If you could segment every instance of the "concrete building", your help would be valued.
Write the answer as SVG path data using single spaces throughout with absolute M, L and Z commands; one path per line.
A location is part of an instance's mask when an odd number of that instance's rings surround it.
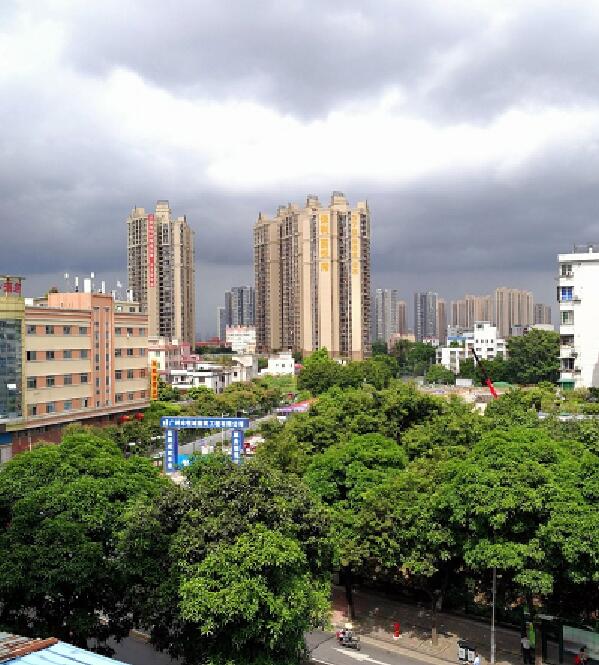
M 460 371 L 460 363 L 465 357 L 465 351 L 464 347 L 451 347 L 445 346 L 436 348 L 436 362 L 446 368 L 458 375 Z
M 225 318 L 227 326 L 255 326 L 255 288 L 251 286 L 239 286 L 232 287 L 230 291 L 225 292 Z
M 245 355 L 251 355 L 256 353 L 256 330 L 254 326 L 238 325 L 236 326 L 228 326 L 226 329 L 226 342 L 231 348 L 234 353 Z
M 574 246 L 572 253 L 559 254 L 558 259 L 559 264 L 557 296 L 559 305 L 560 341 L 560 382 L 564 388 L 599 387 L 599 245 Z
M 534 308 L 533 321 L 534 325 L 552 325 L 552 315 L 551 306 L 540 303 L 535 303 Z
M 279 207 L 273 219 L 261 213 L 254 227 L 254 261 L 256 285 L 255 301 L 257 344 L 259 353 L 290 349 L 307 355 L 319 348 L 327 348 L 333 357 L 361 359 L 370 354 L 371 299 L 370 292 L 370 211 L 365 200 L 352 208 L 342 192 L 333 192 L 329 206 L 323 206 L 316 196 L 309 195 L 303 208 L 293 204 Z
M 157 361 L 159 372 L 168 374 L 169 371 L 179 367 L 183 357 L 190 355 L 191 351 L 190 345 L 186 343 L 181 343 L 175 339 L 172 340 L 158 337 L 150 337 L 148 340 L 148 366 L 150 366 L 153 360 Z
M 288 353 L 282 353 L 269 357 L 268 366 L 259 373 L 262 375 L 270 375 L 274 376 L 289 375 L 294 375 L 295 371 L 295 361 L 292 354 Z
M 408 333 L 407 314 L 407 303 L 403 300 L 399 300 L 397 303 L 397 322 L 398 327 L 397 331 L 399 335 L 405 335 Z
M 483 321 L 474 324 L 472 337 L 468 336 L 465 341 L 465 358 L 473 357 L 472 348 L 481 360 L 492 360 L 501 354 L 505 359 L 507 355 L 506 350 L 506 343 L 504 339 L 498 336 L 498 328 L 489 322 Z
M 9 361 L 0 364 L 2 387 L 0 393 L 0 455 L 3 461 L 41 440 L 56 442 L 60 440 L 63 428 L 69 423 L 101 424 L 115 421 L 120 416 L 149 406 L 147 358 L 148 336 L 148 316 L 139 311 L 139 304 L 131 302 L 115 302 L 111 295 L 87 292 L 79 293 L 49 293 L 46 299 L 25 300 L 14 290 L 21 278 L 3 277 L 4 285 L 11 284 L 11 295 L 0 295 L 0 341 L 3 357 Z
M 480 295 L 466 294 L 463 299 L 456 300 L 451 302 L 451 325 L 462 328 L 471 329 L 477 321 L 494 321 L 494 303 L 492 295 Z
M 505 287 L 501 287 L 495 290 L 495 299 L 494 304 L 495 314 L 492 320 L 496 326 L 500 337 L 506 338 L 512 335 L 517 327 L 525 328 L 533 325 L 533 294 L 528 291 L 524 291 Z
M 173 218 L 168 201 L 158 201 L 154 213 L 146 212 L 144 208 L 134 208 L 127 218 L 128 236 L 128 283 L 134 297 L 140 304 L 142 311 L 148 315 L 150 336 L 181 340 L 193 345 L 195 341 L 195 285 L 194 234 L 188 224 L 185 216 Z
M 458 328 L 467 328 L 468 324 L 467 307 L 465 299 L 451 301 L 451 325 Z
M 421 342 L 425 340 L 438 339 L 438 294 L 434 292 L 416 292 L 414 298 L 414 318 L 415 316 L 414 330 L 416 341 Z
M 444 345 L 447 340 L 447 321 L 446 300 L 439 298 L 437 301 L 437 336 L 440 345 Z
M 226 307 L 222 306 L 217 306 L 217 331 L 218 339 L 224 341 L 226 337 L 227 318 L 226 311 Z
M 374 339 L 388 343 L 391 336 L 399 332 L 399 325 L 398 316 L 399 312 L 398 305 L 398 291 L 394 289 L 376 289 L 374 301 L 374 315 L 373 319 L 374 323 Z

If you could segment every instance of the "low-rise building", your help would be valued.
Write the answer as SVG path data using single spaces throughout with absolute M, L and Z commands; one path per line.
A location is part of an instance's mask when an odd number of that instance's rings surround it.
M 255 326 L 241 325 L 235 326 L 227 326 L 226 331 L 226 343 L 231 349 L 233 353 L 245 355 L 250 354 L 255 354 L 256 350 L 256 330 Z
M 150 366 L 154 359 L 157 363 L 158 371 L 164 374 L 168 374 L 171 369 L 179 369 L 183 358 L 189 356 L 191 352 L 190 345 L 175 339 L 171 340 L 163 337 L 150 337 L 148 340 L 148 365 Z
M 505 359 L 506 355 L 506 344 L 505 340 L 497 336 L 497 327 L 488 322 L 475 322 L 472 337 L 468 337 L 465 342 L 465 357 L 471 357 L 473 348 L 481 360 L 492 360 L 501 354 Z
M 446 368 L 458 375 L 460 371 L 460 363 L 465 357 L 465 351 L 464 347 L 446 346 L 444 347 L 438 347 L 436 350 L 436 362 Z
M 280 375 L 295 375 L 295 361 L 293 355 L 290 353 L 279 353 L 279 354 L 268 357 L 268 366 L 261 371 L 261 375 L 271 375 L 275 376 Z
M 100 293 L 49 293 L 47 298 L 23 300 L 20 291 L 20 277 L 3 277 L 6 287 L 0 299 L 0 352 L 9 362 L 0 363 L 0 386 L 0 409 L 0 456 L 3 461 L 20 451 L 29 449 L 39 440 L 59 442 L 64 426 L 74 422 L 97 425 L 115 421 L 120 416 L 149 406 L 147 357 L 148 337 L 148 317 L 139 311 L 138 303 L 115 301 L 111 295 Z

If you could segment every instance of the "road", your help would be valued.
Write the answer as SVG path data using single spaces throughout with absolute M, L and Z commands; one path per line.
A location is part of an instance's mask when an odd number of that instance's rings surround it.
M 388 649 L 383 646 L 374 646 L 362 642 L 360 651 L 343 647 L 338 644 L 334 633 L 321 631 L 316 631 L 306 635 L 306 641 L 311 653 L 312 662 L 324 665 L 423 665 L 423 661 L 405 656 L 394 651 L 392 647 Z

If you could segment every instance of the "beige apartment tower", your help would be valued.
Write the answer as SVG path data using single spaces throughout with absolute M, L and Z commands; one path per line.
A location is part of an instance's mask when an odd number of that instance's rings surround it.
M 497 332 L 498 336 L 504 339 L 514 334 L 520 328 L 524 328 L 533 325 L 534 317 L 534 307 L 533 296 L 532 292 L 504 287 L 496 288 L 495 295 L 495 312 L 494 321 L 497 328 Z
M 127 219 L 128 233 L 128 284 L 134 299 L 140 303 L 143 312 L 148 312 L 149 336 L 176 339 L 194 345 L 195 341 L 195 287 L 194 234 L 188 224 L 185 216 L 173 218 L 168 201 L 158 201 L 154 213 L 146 212 L 144 208 L 134 208 Z
M 291 349 L 306 355 L 319 348 L 327 348 L 333 357 L 361 359 L 370 354 L 371 297 L 370 291 L 370 213 L 366 202 L 360 202 L 352 209 L 342 192 L 333 192 L 329 206 L 323 206 L 317 196 L 309 195 L 303 209 L 294 204 L 279 207 L 275 216 L 270 218 L 260 213 L 254 228 L 255 306 L 257 345 L 258 351 L 266 352 Z

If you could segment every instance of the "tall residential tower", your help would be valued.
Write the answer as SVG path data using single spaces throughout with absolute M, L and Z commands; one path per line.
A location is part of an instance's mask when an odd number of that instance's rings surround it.
M 316 196 L 309 195 L 303 209 L 294 204 L 279 207 L 273 219 L 260 213 L 254 228 L 255 304 L 255 320 L 258 351 L 268 351 L 292 349 L 307 354 L 325 346 L 334 357 L 361 359 L 370 353 L 370 325 L 371 321 L 370 282 L 370 213 L 366 202 L 360 202 L 352 209 L 342 192 L 333 192 L 329 206 L 324 207 Z
M 399 313 L 398 304 L 398 291 L 394 289 L 376 289 L 375 293 L 374 310 L 374 339 L 388 343 L 390 336 L 399 333 L 399 324 L 398 317 Z
M 134 208 L 127 219 L 128 233 L 128 282 L 134 299 L 139 302 L 143 312 L 147 312 L 149 323 L 149 335 L 177 339 L 193 345 L 195 341 L 195 291 L 194 234 L 188 224 L 185 216 L 173 218 L 168 201 L 158 201 L 154 213 L 146 212 L 144 208 Z

